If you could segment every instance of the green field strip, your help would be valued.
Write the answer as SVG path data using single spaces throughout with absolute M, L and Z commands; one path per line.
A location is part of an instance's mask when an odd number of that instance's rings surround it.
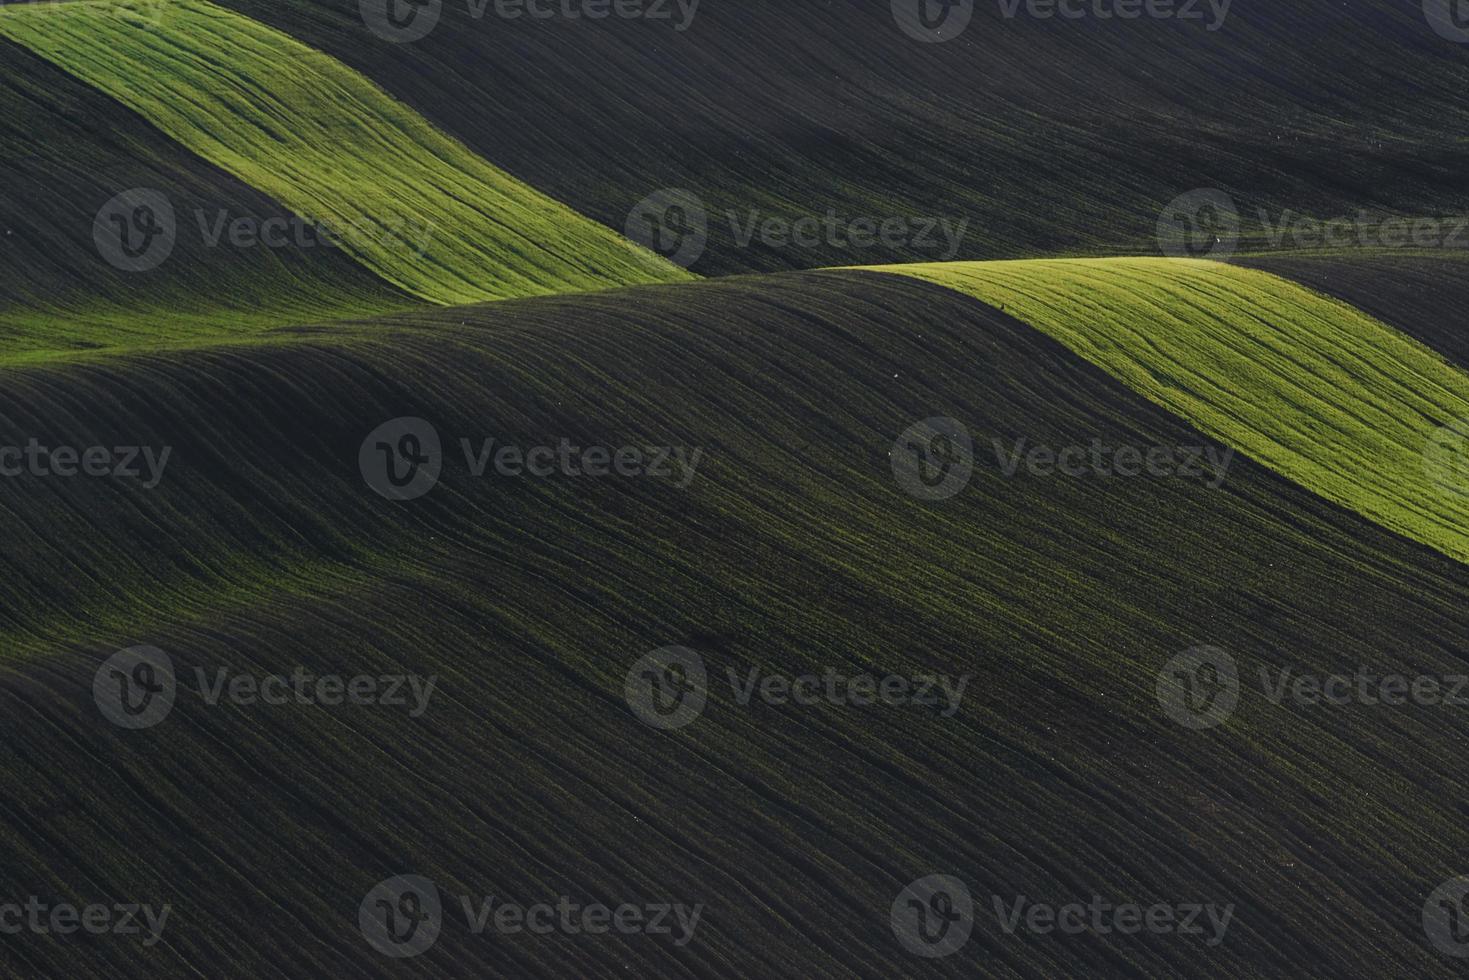
M 1469 334 L 1463 329 L 1464 313 L 1469 307 L 1469 254 L 1451 250 L 1423 251 L 1397 250 L 1362 254 L 1266 254 L 1235 257 L 1234 263 L 1278 275 L 1358 308 L 1439 352 L 1454 364 L 1469 369 Z
M 132 349 L 187 346 L 244 337 L 276 325 L 320 322 L 423 305 L 382 280 L 339 249 L 299 246 L 242 248 L 203 239 L 198 225 L 247 216 L 257 221 L 289 219 L 290 213 L 271 198 L 198 157 L 111 98 L 22 47 L 0 37 L 0 171 L 0 268 L 0 360 L 10 363 Z M 165 196 L 177 215 L 177 237 L 165 259 L 145 272 L 125 272 L 106 259 L 94 237 L 94 223 L 109 199 L 129 188 L 150 188 Z
M 889 3 L 703 3 L 690 30 L 609 19 L 597 23 L 475 17 L 479 4 L 444 3 L 434 31 L 412 44 L 373 43 L 356 3 L 219 0 L 351 65 L 497 166 L 612 228 L 620 228 L 634 204 L 656 188 L 683 187 L 701 196 L 710 211 L 708 248 L 692 267 L 706 275 L 864 264 L 1050 256 L 1157 254 L 1157 220 L 1170 201 L 1191 189 L 1218 188 L 1235 198 L 1244 242 L 1266 247 L 1280 223 L 1301 215 L 1451 215 L 1464 210 L 1466 66 L 1424 26 L 1421 11 L 1399 0 L 1335 4 L 1233 4 L 1226 31 L 1079 30 L 1068 18 L 1005 18 L 999 4 L 978 4 L 964 38 L 941 45 L 919 44 L 896 28 Z M 909 232 L 856 245 L 844 230 L 807 246 L 742 233 L 732 220 L 825 218 L 829 209 L 841 220 L 907 218 Z M 955 253 L 940 228 L 919 236 L 920 223 L 939 218 L 968 223 Z M 1283 48 L 1279 39 L 1304 37 L 1312 42 Z
M 1438 428 L 1469 417 L 1469 376 L 1417 342 L 1350 306 L 1264 272 L 1206 261 L 1130 258 L 890 266 L 883 270 L 946 285 L 1000 308 L 1044 331 L 1160 405 L 1324 497 L 1461 560 L 1469 560 L 1469 497 L 1430 464 Z
M 502 172 L 448 137 L 359 73 L 278 31 L 213 4 L 189 0 L 171 5 L 160 24 L 148 27 L 114 16 L 102 4 L 76 3 L 44 9 L 8 6 L 0 17 L 0 35 L 11 38 L 135 110 L 187 148 L 284 204 L 313 224 L 332 229 L 350 254 L 378 276 L 415 296 L 438 303 L 459 303 L 691 278 L 689 273 Z

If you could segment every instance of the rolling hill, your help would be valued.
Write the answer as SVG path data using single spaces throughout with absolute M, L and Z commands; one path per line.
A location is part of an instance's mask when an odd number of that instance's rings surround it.
M 153 491 L 127 481 L 71 481 L 42 496 L 18 481 L 0 482 L 17 573 L 5 581 L 6 887 L 51 895 L 173 903 L 176 924 L 158 945 L 27 943 L 0 947 L 11 972 L 314 974 L 396 975 L 357 933 L 356 906 L 375 881 L 407 871 L 434 879 L 450 907 L 441 937 L 413 966 L 446 975 L 634 970 L 654 974 L 883 975 L 912 968 L 888 926 L 889 904 L 909 880 L 939 870 L 969 880 L 983 909 L 967 947 L 931 965 L 937 975 L 1047 976 L 1066 972 L 1278 976 L 1305 955 L 1334 975 L 1434 974 L 1443 968 L 1420 934 L 1422 896 L 1457 867 L 1465 804 L 1451 747 L 1464 738 L 1454 712 L 1283 708 L 1248 690 L 1227 725 L 1193 732 L 1168 719 L 1155 695 L 1157 673 L 1181 650 L 1204 642 L 1232 651 L 1242 670 L 1459 672 L 1469 576 L 1459 562 L 1382 529 L 1239 455 L 1218 480 L 1002 475 L 991 443 L 1192 445 L 1209 440 L 1043 333 L 949 288 L 889 274 L 826 272 L 512 301 L 269 334 L 253 343 L 5 369 L 0 415 L 21 434 L 172 445 L 174 462 Z M 1125 901 L 1199 900 L 1236 906 L 1230 940 L 1216 947 L 1111 935 L 1074 943 L 1005 936 L 987 910 L 991 893 L 1064 901 L 1095 892 Z M 705 903 L 698 941 L 472 936 L 457 917 L 457 895 Z M 703 450 L 693 480 L 473 477 L 457 443 L 489 437 L 514 445 L 686 446 Z M 435 674 L 431 710 L 206 704 L 192 672 L 284 673 Z M 726 676 L 827 670 L 973 676 L 961 708 L 741 705 Z M 155 728 L 124 732 L 94 711 L 90 686 L 101 657 L 142 642 L 168 652 L 181 680 L 173 712 Z M 689 728 L 661 732 L 638 722 L 623 694 L 627 673 L 647 651 L 673 644 L 698 650 L 710 669 L 709 706 Z M 980 457 L 968 486 L 945 502 L 917 500 L 894 481 L 891 452 L 905 428 L 939 412 L 965 424 Z M 409 414 L 431 422 L 445 445 L 440 482 L 418 500 L 386 501 L 364 482 L 359 447 L 380 422 Z
M 1437 429 L 1469 416 L 1469 375 L 1445 363 L 1440 355 L 1346 304 L 1257 270 L 1200 260 L 1106 259 L 897 266 L 889 270 L 947 285 L 999 307 L 1042 330 L 1156 402 L 1313 491 L 1459 559 L 1469 559 L 1463 496 L 1443 493 L 1424 465 L 1424 449 Z
M 501 18 L 494 3 L 393 5 L 387 22 L 427 29 L 405 41 L 354 0 L 68 0 L 0 6 L 0 512 L 5 519 L 0 605 L 0 974 L 19 977 L 625 976 L 1360 977 L 1459 975 L 1424 927 L 1435 887 L 1466 870 L 1463 706 L 1313 701 L 1274 684 L 1402 676 L 1464 682 L 1469 614 L 1468 459 L 1469 347 L 1460 334 L 1469 264 L 1452 255 L 1268 248 L 1285 215 L 1450 214 L 1469 201 L 1463 126 L 1469 49 L 1434 36 L 1414 0 L 1237 4 L 1224 23 L 1013 17 L 982 3 L 962 36 L 934 45 L 905 36 L 887 3 L 665 5 L 672 18 Z M 483 902 L 696 906 L 699 924 L 682 935 L 475 932 Z M 1227 932 L 1057 935 L 1005 925 L 1011 902 L 1110 902 L 1227 908 Z M 1169 200 L 1200 187 L 1226 195 L 1242 220 L 1241 255 L 1229 263 L 1153 258 Z M 973 893 L 972 935 L 952 956 L 916 959 L 897 919 L 910 882 L 953 875 Z M 169 926 L 151 939 L 9 929 L 9 914 L 25 901 L 168 905 Z M 1228 667 L 1237 700 L 1205 719 L 1178 665 L 1201 650 Z M 373 909 L 430 925 L 420 955 L 405 962 L 374 948 Z M 763 227 L 901 221 L 903 234 L 799 240 Z M 373 902 L 380 881 L 419 874 L 437 886 L 441 908 Z M 165 694 L 161 715 L 108 707 L 113 682 Z M 632 240 L 645 201 L 648 233 L 684 244 L 676 263 Z M 656 710 L 664 680 L 682 687 L 674 724 Z M 291 684 L 340 677 L 335 704 Z M 403 701 L 352 702 L 402 679 Z M 95 455 L 141 471 L 86 473 Z

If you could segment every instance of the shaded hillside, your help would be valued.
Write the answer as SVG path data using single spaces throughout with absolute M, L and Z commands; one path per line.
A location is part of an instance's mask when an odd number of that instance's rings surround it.
M 270 325 L 405 308 L 417 302 L 364 270 L 341 252 L 288 233 L 280 247 L 235 247 L 222 229 L 242 218 L 259 227 L 276 220 L 289 227 L 300 220 L 269 197 L 195 157 L 133 113 L 13 43 L 0 38 L 0 264 L 0 354 L 175 343 L 211 336 L 246 333 Z M 172 242 L 160 238 L 140 257 L 159 261 L 145 271 L 129 271 L 110 261 L 93 236 L 97 221 L 120 242 L 108 216 L 130 220 L 132 209 L 111 204 L 119 194 L 136 188 L 156 190 L 170 202 L 175 230 Z
M 1165 203 L 1195 188 L 1219 188 L 1235 196 L 1249 238 L 1262 235 L 1257 208 L 1275 225 L 1284 209 L 1325 217 L 1369 211 L 1440 215 L 1463 212 L 1469 201 L 1469 161 L 1462 143 L 1469 53 L 1430 30 L 1418 0 L 1294 0 L 1233 4 L 1218 31 L 1204 21 L 1005 19 L 998 4 L 978 3 L 969 29 L 947 44 L 921 44 L 901 32 L 886 1 L 701 3 L 684 31 L 681 20 L 503 19 L 495 7 L 446 0 L 433 31 L 414 43 L 391 44 L 366 29 L 357 0 L 228 0 L 231 5 L 351 64 L 509 173 L 617 230 L 643 196 L 664 187 L 688 188 L 702 197 L 710 215 L 710 246 L 692 268 L 706 274 L 853 264 L 1104 251 L 1156 254 L 1155 225 Z M 919 217 L 969 220 L 957 253 L 948 255 L 945 238 L 908 233 L 863 247 L 852 245 L 844 229 L 810 247 L 757 237 L 742 245 L 752 218 L 824 218 L 830 209 L 841 220 Z
M 138 23 L 117 16 L 108 6 L 86 3 L 20 6 L 3 12 L 0 34 L 16 40 L 117 99 L 200 156 L 295 209 L 313 224 L 331 228 L 344 251 L 402 291 L 433 303 L 467 302 L 690 278 L 685 271 L 515 180 L 476 157 L 346 66 L 268 27 L 201 0 L 173 0 L 158 24 Z
M 1317 493 L 1461 560 L 1469 559 L 1469 505 L 1462 495 L 1445 494 L 1424 464 L 1424 446 L 1439 427 L 1469 416 L 1469 376 L 1423 346 L 1352 307 L 1258 270 L 1209 261 L 1129 258 L 892 266 L 886 270 L 943 284 L 1007 310 L 1054 337 L 1150 399 Z
M 978 975 L 1280 976 L 1304 962 L 1332 976 L 1451 975 L 1424 942 L 1419 913 L 1430 889 L 1463 866 L 1465 733 L 1456 710 L 1278 708 L 1248 691 L 1226 725 L 1193 732 L 1166 718 L 1154 693 L 1158 671 L 1185 647 L 1208 642 L 1233 651 L 1245 676 L 1266 665 L 1318 671 L 1465 670 L 1455 639 L 1469 629 L 1469 572 L 1236 456 L 1224 481 L 1001 475 L 989 453 L 992 438 L 1041 445 L 1202 445 L 1204 438 L 1041 333 L 951 290 L 901 277 L 848 272 L 754 278 L 428 311 L 335 329 L 278 331 L 273 343 L 0 370 L 0 440 L 173 446 L 172 463 L 154 491 L 128 481 L 0 481 L 12 573 L 0 588 L 8 673 L 0 682 L 6 894 L 174 904 L 173 921 L 157 946 L 25 937 L 0 948 L 14 974 L 305 976 L 487 975 L 810 976 Z M 457 908 L 459 893 L 511 901 L 703 902 L 703 924 L 685 947 L 665 937 L 470 936 Z M 207 706 L 193 690 L 192 667 L 287 673 L 300 664 L 314 672 L 438 674 L 438 694 L 421 717 L 384 707 Z M 1123 900 L 1235 904 L 1228 937 L 1005 936 L 991 912 L 991 894 L 1066 903 L 1095 894 Z M 725 670 L 794 673 L 833 667 L 848 673 L 974 675 L 960 708 L 739 705 Z M 458 437 L 523 445 L 684 446 L 704 451 L 694 479 L 470 477 Z M 407 964 L 379 957 L 358 934 L 357 908 L 374 883 L 400 872 L 433 878 L 451 912 L 434 947 Z M 974 891 L 979 918 L 967 947 L 950 958 L 919 964 L 895 940 L 888 912 L 902 886 L 933 871 L 959 875 Z M 172 713 L 155 728 L 126 732 L 102 720 L 91 700 L 98 660 L 139 642 L 167 650 L 183 678 Z M 709 668 L 708 708 L 687 728 L 661 732 L 638 722 L 623 697 L 628 671 L 649 651 L 672 643 L 698 650 Z M 441 480 L 417 500 L 388 502 L 365 486 L 358 452 L 380 423 L 409 414 L 431 422 L 444 442 Z M 899 488 L 890 455 L 901 432 L 938 414 L 969 428 L 981 459 L 967 488 L 928 504 Z

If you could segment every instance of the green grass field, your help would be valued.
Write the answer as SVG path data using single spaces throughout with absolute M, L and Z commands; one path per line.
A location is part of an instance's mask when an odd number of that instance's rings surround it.
M 1160 259 L 1108 259 L 897 266 L 887 270 L 952 287 L 1002 309 L 1044 331 L 1160 405 L 1316 493 L 1461 560 L 1469 560 L 1469 497 L 1445 491 L 1424 464 L 1424 454 L 1437 428 L 1469 418 L 1469 375 L 1426 347 L 1352 307 L 1264 272 L 1207 261 Z
M 239 338 L 273 325 L 308 323 L 422 305 L 421 301 L 387 284 L 339 249 L 208 246 L 198 227 L 243 217 L 264 221 L 293 217 L 278 201 L 207 163 L 107 96 L 11 41 L 0 41 L 0 155 L 4 168 L 3 229 L 0 244 L 0 358 L 7 362 L 124 349 L 149 349 Z M 94 239 L 94 220 L 111 198 L 128 188 L 151 188 L 167 195 L 176 214 L 177 238 L 166 261 L 145 273 L 119 270 L 100 253 Z M 20 15 L 14 7 L 0 9 L 0 22 Z
M 449 138 L 357 72 L 273 29 L 202 0 L 178 0 L 156 28 L 141 26 L 94 2 L 7 7 L 0 14 L 0 34 L 33 50 L 137 112 L 179 143 L 274 198 L 313 224 L 333 229 L 347 251 L 383 280 L 431 303 L 458 303 L 690 278 L 687 272 L 505 174 Z

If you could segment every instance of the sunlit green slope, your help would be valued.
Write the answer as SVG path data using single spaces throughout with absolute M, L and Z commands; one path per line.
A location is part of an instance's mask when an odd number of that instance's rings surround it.
M 502 172 L 447 136 L 357 72 L 276 30 L 206 2 L 180 0 L 158 22 L 145 24 L 118 17 L 104 5 L 89 3 L 6 8 L 0 15 L 0 34 L 17 41 L 136 111 L 190 150 L 274 198 L 314 224 L 331 228 L 348 253 L 381 278 L 418 297 L 435 302 L 456 303 L 690 278 L 687 272 Z
M 0 39 L 0 290 L 0 358 L 7 360 L 70 356 L 80 351 L 174 347 L 250 335 L 274 325 L 314 322 L 423 305 L 368 271 L 343 251 L 291 236 L 277 247 L 234 245 L 225 237 L 213 242 L 199 230 L 239 220 L 286 225 L 300 220 L 277 201 L 201 159 L 110 98 L 14 43 Z M 166 202 L 174 234 L 149 245 L 144 268 L 122 269 L 99 244 L 97 225 L 113 237 L 102 245 L 121 245 L 108 216 L 127 217 L 117 195 L 143 190 Z M 0 20 L 8 22 L 13 12 L 5 8 Z
M 1461 560 L 1469 560 L 1469 497 L 1444 484 L 1456 471 L 1438 443 L 1439 428 L 1469 416 L 1469 376 L 1426 347 L 1349 305 L 1261 271 L 1205 261 L 1133 258 L 891 266 L 887 270 L 949 286 L 1002 309 L 1042 330 L 1157 403 L 1317 493 Z

